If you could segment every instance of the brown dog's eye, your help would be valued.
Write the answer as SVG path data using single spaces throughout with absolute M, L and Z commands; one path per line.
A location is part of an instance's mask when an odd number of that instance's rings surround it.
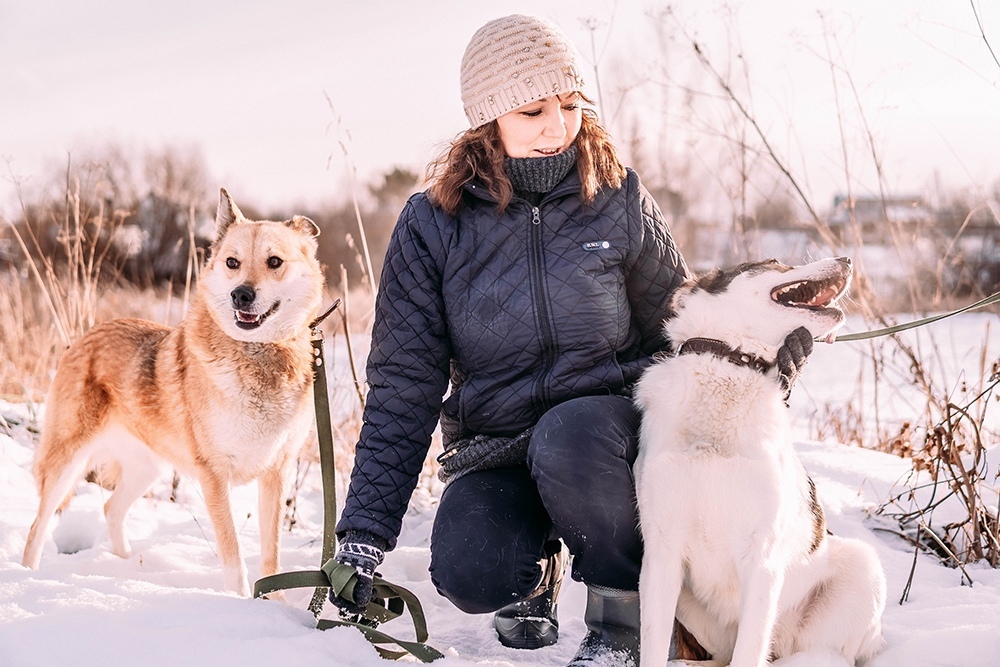
M 274 256 L 270 256 L 267 261 L 267 266 L 272 269 L 277 269 L 283 264 L 283 260 L 281 258 Z
M 226 264 L 227 268 L 234 270 L 238 269 L 240 266 L 240 262 L 236 259 L 231 257 L 226 259 Z

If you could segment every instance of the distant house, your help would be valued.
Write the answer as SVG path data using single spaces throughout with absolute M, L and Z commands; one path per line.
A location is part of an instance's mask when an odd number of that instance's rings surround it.
M 842 238 L 848 238 L 855 233 L 870 241 L 886 240 L 894 233 L 917 233 L 935 222 L 936 217 L 934 211 L 918 196 L 856 197 L 837 195 L 828 221 L 831 230 Z

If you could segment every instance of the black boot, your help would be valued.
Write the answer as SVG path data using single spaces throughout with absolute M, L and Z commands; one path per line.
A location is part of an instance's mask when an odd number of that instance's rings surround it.
M 536 649 L 554 644 L 558 639 L 557 600 L 566 560 L 559 544 L 560 550 L 542 562 L 543 574 L 538 587 L 528 598 L 501 608 L 494 615 L 494 624 L 500 643 L 510 648 L 523 649 Z
M 638 591 L 625 591 L 596 586 L 588 586 L 587 604 L 584 619 L 588 630 L 575 656 L 567 667 L 637 667 L 639 663 L 640 605 Z

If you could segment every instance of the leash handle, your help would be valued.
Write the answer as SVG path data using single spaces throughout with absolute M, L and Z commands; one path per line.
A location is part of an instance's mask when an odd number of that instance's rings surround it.
M 902 324 L 866 332 L 855 333 L 836 337 L 834 342 L 848 342 L 873 338 L 892 334 L 926 325 L 943 319 L 992 304 L 1000 301 L 1000 291 L 993 294 L 963 308 L 954 311 L 925 318 Z M 814 339 L 820 341 L 824 339 Z
M 410 654 L 425 664 L 444 657 L 442 653 L 425 643 L 428 638 L 426 618 L 418 598 L 410 591 L 403 587 L 386 581 L 376 574 L 373 580 L 373 597 L 358 620 L 318 619 L 316 628 L 324 630 L 334 627 L 352 627 L 362 632 L 382 658 L 395 660 Z M 317 590 L 331 588 L 350 599 L 358 575 L 353 567 L 330 560 L 319 570 L 288 572 L 264 577 L 256 581 L 254 587 L 254 598 L 260 597 L 274 591 L 295 588 L 315 587 Z M 377 624 L 398 618 L 405 611 L 409 612 L 415 633 L 416 641 L 400 640 L 376 629 Z M 385 648 L 384 644 L 398 646 L 402 651 Z

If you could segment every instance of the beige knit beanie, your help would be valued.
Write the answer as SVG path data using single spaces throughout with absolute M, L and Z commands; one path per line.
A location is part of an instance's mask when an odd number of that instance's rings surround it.
M 472 128 L 481 126 L 506 113 L 536 100 L 573 91 L 584 91 L 584 84 L 578 65 L 579 59 L 573 45 L 559 28 L 540 18 L 524 15 L 511 15 L 488 22 L 474 34 L 464 54 L 461 67 L 461 91 L 465 112 Z

